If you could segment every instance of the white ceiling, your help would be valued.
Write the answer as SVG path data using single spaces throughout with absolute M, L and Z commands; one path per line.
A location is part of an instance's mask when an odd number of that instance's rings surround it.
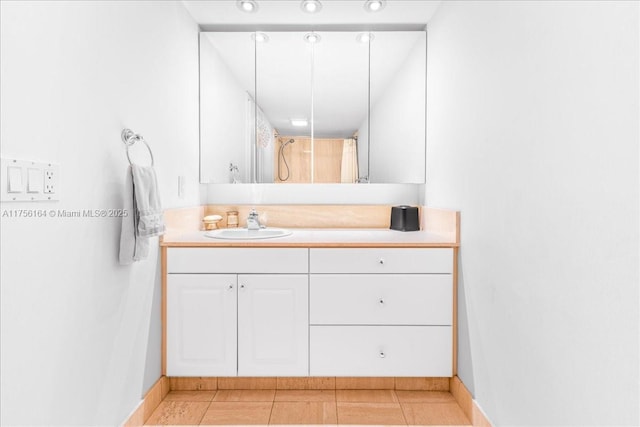
M 315 15 L 303 12 L 300 7 L 301 1 L 297 0 L 257 0 L 259 7 L 258 11 L 254 13 L 243 12 L 237 8 L 235 0 L 182 0 L 185 6 L 197 23 L 207 30 L 209 26 L 236 25 L 385 25 L 411 25 L 424 27 L 435 12 L 441 2 L 440 0 L 388 0 L 385 8 L 378 12 L 371 13 L 364 10 L 364 0 L 321 0 L 323 6 L 321 11 Z

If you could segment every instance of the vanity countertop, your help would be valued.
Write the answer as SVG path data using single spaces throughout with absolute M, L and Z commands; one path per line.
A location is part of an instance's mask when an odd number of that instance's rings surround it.
M 213 238 L 205 236 L 205 231 L 195 231 L 176 233 L 168 233 L 164 235 L 160 244 L 166 247 L 458 247 L 455 236 L 450 233 L 441 234 L 425 231 L 404 232 L 386 229 L 341 229 L 315 228 L 289 228 L 293 233 L 287 236 L 269 239 L 251 240 L 226 240 Z

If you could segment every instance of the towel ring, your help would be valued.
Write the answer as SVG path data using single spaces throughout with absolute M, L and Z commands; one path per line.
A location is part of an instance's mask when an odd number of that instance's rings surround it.
M 121 136 L 124 143 L 126 147 L 126 152 L 127 158 L 130 164 L 132 164 L 129 152 L 129 148 L 137 142 L 142 142 L 146 147 L 149 153 L 151 160 L 151 166 L 154 166 L 154 159 L 153 154 L 148 144 L 141 135 L 135 133 L 129 129 L 123 129 Z

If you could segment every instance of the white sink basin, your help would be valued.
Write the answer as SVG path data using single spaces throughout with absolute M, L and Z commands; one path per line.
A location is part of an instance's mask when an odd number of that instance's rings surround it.
M 232 228 L 228 229 L 222 229 L 210 231 L 205 233 L 205 236 L 213 238 L 231 240 L 246 240 L 267 239 L 287 236 L 292 234 L 292 232 L 288 230 L 279 228 L 265 228 L 257 230 L 249 230 L 245 228 Z

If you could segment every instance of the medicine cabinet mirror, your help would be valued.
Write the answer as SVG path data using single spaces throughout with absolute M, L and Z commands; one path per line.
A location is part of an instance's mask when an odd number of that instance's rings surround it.
M 425 182 L 426 34 L 421 31 L 342 32 L 338 31 L 296 32 L 200 32 L 200 177 L 202 183 L 276 183 L 285 185 L 295 183 L 421 183 Z

